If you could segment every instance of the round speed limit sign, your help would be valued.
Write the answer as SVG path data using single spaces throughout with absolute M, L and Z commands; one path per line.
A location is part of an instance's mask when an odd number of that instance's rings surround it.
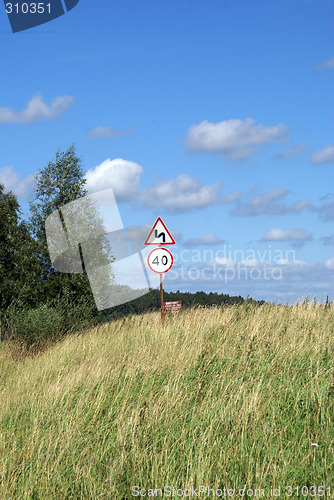
M 165 248 L 159 247 L 151 251 L 147 258 L 147 262 L 150 269 L 155 272 L 161 274 L 166 272 L 170 270 L 173 264 L 173 257 L 170 251 Z

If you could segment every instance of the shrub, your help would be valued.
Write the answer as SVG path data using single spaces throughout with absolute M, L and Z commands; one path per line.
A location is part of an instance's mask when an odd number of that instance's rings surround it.
M 63 297 L 62 299 L 50 301 L 39 306 L 33 309 L 28 309 L 17 302 L 11 304 L 11 305 L 2 316 L 2 340 L 11 340 L 26 348 L 37 347 L 41 347 L 45 344 L 57 340 L 69 332 L 82 330 L 84 328 L 93 324 L 96 310 L 95 306 L 91 302 L 84 298 L 74 303 L 67 297 Z
M 47 304 L 43 304 L 37 308 L 28 310 L 12 307 L 7 312 L 5 317 L 6 331 L 6 338 L 16 341 L 20 341 L 29 346 L 40 343 L 60 335 L 64 332 L 64 318 L 60 311 L 53 307 L 51 307 Z

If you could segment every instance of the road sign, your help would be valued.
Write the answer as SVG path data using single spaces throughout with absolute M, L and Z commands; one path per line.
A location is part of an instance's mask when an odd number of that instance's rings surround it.
M 150 269 L 154 272 L 161 274 L 165 273 L 170 270 L 173 264 L 173 257 L 170 251 L 165 248 L 160 247 L 152 250 L 147 258 L 147 262 Z
M 179 311 L 182 307 L 182 301 L 170 301 L 166 302 L 163 302 L 164 311 Z
M 160 217 L 158 217 L 151 230 L 147 238 L 144 243 L 146 245 L 171 245 L 176 243 L 174 239 L 168 230 L 166 226 Z

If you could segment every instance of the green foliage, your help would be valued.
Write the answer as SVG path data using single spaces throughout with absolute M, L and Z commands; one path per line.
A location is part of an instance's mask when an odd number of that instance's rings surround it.
M 15 196 L 12 192 L 4 193 L 4 186 L 0 184 L 0 311 L 5 310 L 14 299 L 31 305 L 39 299 L 39 288 L 41 267 L 37 259 L 38 248 L 36 243 L 31 236 L 26 222 L 20 222 L 20 210 L 19 205 Z
M 182 301 L 182 308 L 185 309 L 195 306 L 208 306 L 242 304 L 245 300 L 240 296 L 230 296 L 227 294 L 221 294 L 210 292 L 208 294 L 202 291 L 194 293 L 184 292 L 180 292 L 179 290 L 176 292 L 163 292 L 164 301 Z M 160 290 L 154 289 L 150 289 L 150 292 L 132 301 L 104 311 L 98 315 L 105 320 L 117 319 L 130 314 L 141 314 L 146 312 L 159 310 L 161 302 L 160 299 Z M 264 301 L 257 302 L 251 299 L 251 302 L 258 305 L 264 303 Z
M 48 250 L 45 231 L 45 218 L 63 205 L 86 195 L 84 174 L 79 157 L 78 159 L 73 144 L 66 152 L 57 151 L 55 160 L 50 163 L 36 175 L 35 199 L 30 203 L 32 216 L 29 222 L 20 222 L 20 207 L 13 193 L 4 193 L 4 186 L 0 185 L 0 305 L 1 336 L 6 338 L 10 337 L 27 345 L 40 344 L 47 340 L 54 339 L 79 325 L 83 326 L 97 313 L 88 278 L 85 273 L 77 274 L 58 273 L 52 266 Z
M 60 310 L 50 306 L 47 304 L 42 304 L 38 307 L 33 309 L 22 309 L 15 307 L 10 307 L 6 315 L 7 331 L 7 335 L 10 340 L 18 341 L 23 343 L 28 347 L 34 344 L 38 344 L 45 341 L 56 338 L 63 333 L 64 325 L 64 319 Z
M 55 273 L 50 260 L 47 244 L 45 230 L 45 220 L 53 212 L 68 203 L 86 195 L 87 191 L 84 186 L 86 181 L 80 159 L 76 154 L 74 145 L 71 145 L 64 153 L 57 149 L 55 160 L 50 161 L 35 177 L 36 183 L 34 200 L 30 204 L 30 208 L 32 215 L 30 219 L 30 229 L 39 246 L 40 257 L 45 268 L 44 278 Z
M 58 298 L 65 294 L 72 299 L 73 307 L 80 298 L 84 297 L 89 303 L 94 304 L 94 299 L 85 269 L 88 264 L 92 266 L 97 262 L 101 267 L 101 262 L 106 263 L 112 262 L 111 249 L 103 235 L 103 221 L 90 198 L 83 198 L 88 194 L 85 185 L 86 181 L 80 159 L 76 154 L 74 144 L 64 152 L 57 150 L 55 159 L 47 164 L 36 176 L 36 184 L 34 200 L 30 204 L 31 213 L 30 226 L 31 231 L 38 245 L 39 253 L 39 258 L 44 270 L 42 275 L 44 294 L 47 300 Z M 69 274 L 59 272 L 53 266 L 49 254 L 45 228 L 45 221 L 53 212 L 58 211 L 64 229 L 66 230 L 62 213 L 60 209 L 65 206 L 77 228 L 93 228 L 97 235 L 92 241 L 85 241 L 85 262 L 83 259 L 81 247 L 79 243 L 81 273 L 71 273 L 69 268 Z M 107 277 L 100 279 L 99 285 L 102 293 L 105 286 Z M 68 206 L 69 203 L 80 199 L 79 203 Z M 101 229 L 99 236 L 98 232 L 99 226 Z M 69 249 L 70 255 L 73 250 Z
M 2 327 L 5 332 L 4 337 L 8 340 L 18 343 L 25 349 L 30 349 L 33 345 L 36 350 L 42 348 L 48 343 L 56 341 L 66 334 L 80 330 L 90 325 L 94 324 L 95 306 L 87 297 L 82 297 L 75 302 L 69 289 L 63 287 L 63 294 L 57 298 L 41 304 L 37 307 L 33 308 L 24 308 L 19 301 L 13 301 L 2 316 Z

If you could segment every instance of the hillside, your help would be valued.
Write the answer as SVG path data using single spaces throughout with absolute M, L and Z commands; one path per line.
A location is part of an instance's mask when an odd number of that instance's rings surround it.
M 251 489 L 256 497 L 255 489 L 263 488 L 265 498 L 270 498 L 270 488 L 281 488 L 281 496 L 286 497 L 286 487 L 299 487 L 324 486 L 334 488 L 334 372 L 333 367 L 334 335 L 334 307 L 307 303 L 297 306 L 245 304 L 235 306 L 191 309 L 168 315 L 163 329 L 158 312 L 124 318 L 66 338 L 38 355 L 19 359 L 8 342 L 0 344 L 0 499 L 128 499 L 139 496 L 139 489 L 160 488 L 169 486 L 183 491 L 204 485 L 227 495 L 227 490 Z M 214 497 L 212 491 L 200 494 L 202 499 Z

